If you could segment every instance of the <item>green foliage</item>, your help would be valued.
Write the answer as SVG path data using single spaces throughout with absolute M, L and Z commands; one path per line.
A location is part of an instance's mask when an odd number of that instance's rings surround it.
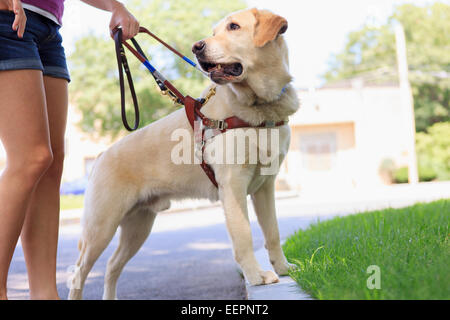
M 444 122 L 442 123 L 437 123 L 428 128 L 426 132 L 420 132 L 416 134 L 416 150 L 418 161 L 420 181 L 431 181 L 436 179 L 444 181 L 445 180 L 450 180 L 450 122 Z M 406 167 L 397 169 L 394 173 L 394 181 L 397 183 L 408 183 L 408 170 Z
M 433 168 L 425 166 L 419 164 L 418 170 L 419 172 L 419 178 L 420 182 L 429 182 L 435 180 L 437 177 L 437 175 Z M 402 167 L 394 171 L 393 179 L 395 183 L 401 184 L 406 183 L 408 183 L 409 179 L 408 174 L 409 176 L 409 171 L 408 167 Z
M 399 209 L 389 209 L 336 218 L 311 225 L 308 229 L 299 231 L 288 239 L 283 247 L 289 261 L 299 266 L 298 270 L 292 271 L 291 275 L 301 287 L 315 298 L 324 300 L 335 299 L 341 300 L 434 299 L 450 299 L 450 275 L 447 268 L 450 262 L 449 232 L 450 210 L 450 200 L 442 200 L 436 202 Z M 374 265 L 380 268 L 381 289 L 370 290 L 367 286 L 368 274 L 368 267 Z
M 408 60 L 410 71 L 410 81 L 412 86 L 415 104 L 416 124 L 417 131 L 425 131 L 427 127 L 437 122 L 450 121 L 450 5 L 442 3 L 435 3 L 423 7 L 407 4 L 398 7 L 385 25 L 377 27 L 366 25 L 361 30 L 350 33 L 348 40 L 343 52 L 333 57 L 330 65 L 330 69 L 324 76 L 327 81 L 331 82 L 358 76 L 365 76 L 369 82 L 388 82 L 397 81 L 396 45 L 394 31 L 394 24 L 401 22 L 405 30 Z
M 94 136 L 107 136 L 113 138 L 119 134 L 125 132 L 122 125 L 120 113 L 120 98 L 117 68 L 113 41 L 91 36 L 86 36 L 77 41 L 75 51 L 69 58 L 71 69 L 72 82 L 70 87 L 71 95 L 71 103 L 81 111 L 83 116 L 80 125 L 83 130 Z M 216 0 L 194 0 L 190 1 L 176 0 L 155 0 L 148 2 L 133 0 L 126 2 L 127 7 L 139 20 L 142 26 L 145 26 L 188 57 L 192 57 L 191 50 L 193 43 L 212 34 L 212 26 L 229 13 L 244 8 L 246 4 L 241 0 L 220 1 Z M 208 82 L 204 77 L 155 41 L 144 35 L 139 35 L 138 39 L 152 63 L 184 93 L 195 97 L 199 95 Z M 127 55 L 131 68 L 141 109 L 141 127 L 154 121 L 168 114 L 177 108 L 166 98 L 160 95 L 151 76 L 129 52 Z M 132 122 L 132 109 L 131 100 L 128 95 L 127 100 L 129 118 Z
M 434 170 L 433 168 L 427 167 L 419 166 L 419 177 L 421 182 L 429 182 L 434 180 L 437 179 L 437 174 Z
M 408 176 L 409 172 L 408 167 L 403 167 L 396 170 L 395 169 L 394 176 L 394 182 L 399 184 L 408 183 Z
M 437 123 L 432 126 L 424 133 L 418 133 L 416 139 L 416 148 L 418 157 L 418 161 L 421 165 L 421 166 L 429 168 L 435 171 L 439 180 L 450 180 L 450 122 L 443 123 Z

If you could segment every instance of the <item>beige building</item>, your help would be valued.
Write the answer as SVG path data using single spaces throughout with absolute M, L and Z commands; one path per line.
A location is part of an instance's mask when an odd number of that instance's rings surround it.
M 72 181 L 87 176 L 92 168 L 95 160 L 99 154 L 107 149 L 111 144 L 111 142 L 102 140 L 100 139 L 94 140 L 89 136 L 81 131 L 77 124 L 80 120 L 81 115 L 74 107 L 69 107 L 68 124 L 65 142 L 66 147 L 65 154 L 66 154 L 64 166 L 63 181 Z
M 360 81 L 354 80 L 316 90 L 300 91 L 301 108 L 291 119 L 292 137 L 291 148 L 282 175 L 292 188 L 314 191 L 328 189 L 341 189 L 364 187 L 373 187 L 385 183 L 380 172 L 382 163 L 387 160 L 392 161 L 398 167 L 408 165 L 408 126 L 406 112 L 403 107 L 401 90 L 398 85 L 366 86 Z
M 384 182 L 380 174 L 380 167 L 384 160 L 392 160 L 398 166 L 405 166 L 408 162 L 408 153 L 407 116 L 401 102 L 401 89 L 396 85 L 374 86 L 365 86 L 359 81 L 348 81 L 336 86 L 306 91 L 299 91 L 301 102 L 301 109 L 291 118 L 292 138 L 290 151 L 280 176 L 290 188 L 305 191 L 316 191 L 328 189 L 340 190 L 364 187 L 374 187 Z M 91 140 L 76 127 L 80 116 L 70 107 L 66 146 L 66 156 L 63 180 L 70 181 L 83 177 L 89 172 L 97 155 L 106 149 L 110 143 Z M 4 160 L 4 152 L 0 147 L 0 171 Z

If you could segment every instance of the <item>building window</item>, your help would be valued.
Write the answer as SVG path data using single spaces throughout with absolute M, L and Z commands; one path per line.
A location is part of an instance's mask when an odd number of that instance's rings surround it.
M 336 146 L 337 142 L 336 133 L 321 133 L 317 134 L 300 134 L 300 149 L 302 156 L 302 167 L 308 171 L 329 171 L 333 169 L 336 157 Z

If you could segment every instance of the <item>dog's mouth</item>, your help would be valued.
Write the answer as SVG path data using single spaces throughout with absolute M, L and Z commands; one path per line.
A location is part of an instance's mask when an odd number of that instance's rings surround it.
M 200 64 L 203 70 L 210 74 L 212 80 L 217 81 L 224 80 L 231 81 L 240 76 L 241 76 L 244 70 L 242 63 L 227 63 L 229 64 L 221 63 L 216 63 L 205 61 L 199 61 Z

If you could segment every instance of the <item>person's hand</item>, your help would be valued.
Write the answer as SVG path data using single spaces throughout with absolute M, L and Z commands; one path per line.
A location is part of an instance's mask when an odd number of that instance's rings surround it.
M 138 34 L 140 25 L 136 18 L 127 10 L 123 4 L 117 3 L 112 11 L 112 15 L 110 25 L 110 30 L 111 36 L 113 36 L 113 32 L 116 28 L 121 27 L 122 29 L 123 40 L 127 40 L 134 37 Z
M 15 16 L 14 23 L 13 21 L 12 28 L 15 31 L 17 31 L 18 38 L 22 38 L 24 33 L 27 19 L 26 16 L 25 12 L 22 6 L 22 4 L 20 0 L 0 0 L 0 8 L 8 10 L 14 12 Z

